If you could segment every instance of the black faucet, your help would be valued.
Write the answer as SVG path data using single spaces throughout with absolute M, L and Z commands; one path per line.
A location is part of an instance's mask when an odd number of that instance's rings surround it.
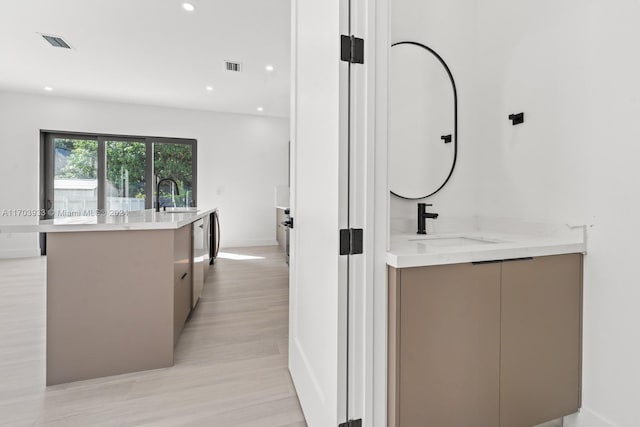
M 436 213 L 426 213 L 426 206 L 432 206 L 432 204 L 418 203 L 418 229 L 417 234 L 426 234 L 426 219 L 437 219 L 439 215 Z
M 179 194 L 179 190 L 178 185 L 175 180 L 174 180 L 170 178 L 166 178 L 162 179 L 157 182 L 156 193 L 156 212 L 160 212 L 160 188 L 161 184 L 165 181 L 169 181 L 173 183 L 175 187 L 176 193 L 178 196 Z

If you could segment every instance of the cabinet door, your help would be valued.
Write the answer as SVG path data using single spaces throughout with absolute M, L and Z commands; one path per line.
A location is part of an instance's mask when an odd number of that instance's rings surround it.
M 397 420 L 400 426 L 494 427 L 498 425 L 499 411 L 500 295 L 500 264 L 458 264 L 451 265 L 404 269 L 400 270 L 399 297 L 400 303 L 398 332 L 399 336 L 399 371 Z
M 572 254 L 535 258 L 531 260 L 504 262 L 502 267 L 501 346 L 501 379 L 500 384 L 501 404 L 500 425 L 506 427 L 531 426 L 576 412 L 580 406 L 581 370 L 581 322 L 582 254 Z
M 177 340 L 191 309 L 192 281 L 192 257 L 191 253 L 192 241 L 191 243 L 192 236 L 191 225 L 187 225 L 179 229 L 174 232 L 174 344 Z

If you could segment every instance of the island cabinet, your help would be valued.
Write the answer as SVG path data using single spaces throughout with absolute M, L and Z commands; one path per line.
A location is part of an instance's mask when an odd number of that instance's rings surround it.
M 525 259 L 396 269 L 389 266 L 388 389 L 388 427 L 434 426 L 521 427 L 531 426 L 576 412 L 580 408 L 581 382 L 581 342 L 582 254 L 568 254 Z
M 192 258 L 192 226 L 185 226 L 175 231 L 174 242 L 174 265 L 173 284 L 174 296 L 173 300 L 174 304 L 174 330 L 173 339 L 175 343 L 183 329 L 192 307 L 191 303 L 192 297 L 192 275 L 193 271 Z
M 47 278 L 47 309 L 46 380 L 49 385 L 138 371 L 172 366 L 175 343 L 190 312 L 192 275 L 191 236 L 191 223 L 172 229 L 54 232 L 48 233 Z

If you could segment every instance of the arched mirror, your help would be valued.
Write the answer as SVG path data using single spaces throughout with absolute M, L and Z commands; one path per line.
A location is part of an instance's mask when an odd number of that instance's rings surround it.
M 415 42 L 406 41 L 393 44 L 390 53 L 389 100 L 389 184 L 391 192 L 397 196 L 408 199 L 420 199 L 433 195 L 443 188 L 453 173 L 457 156 L 457 93 L 454 80 L 450 70 L 442 58 L 429 47 Z

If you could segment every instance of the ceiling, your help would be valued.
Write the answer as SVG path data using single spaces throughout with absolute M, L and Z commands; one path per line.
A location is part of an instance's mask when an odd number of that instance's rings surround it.
M 284 117 L 289 116 L 289 69 L 290 21 L 289 0 L 193 0 L 196 10 L 189 13 L 182 8 L 182 0 L 21 0 L 4 3 L 0 15 L 0 90 L 16 91 L 77 98 L 106 100 L 139 104 Z M 72 46 L 71 50 L 51 47 L 38 33 L 61 36 Z M 242 62 L 242 73 L 226 71 L 224 60 Z M 264 68 L 271 64 L 275 69 L 270 72 Z M 51 93 L 44 90 L 45 86 L 52 87 Z

